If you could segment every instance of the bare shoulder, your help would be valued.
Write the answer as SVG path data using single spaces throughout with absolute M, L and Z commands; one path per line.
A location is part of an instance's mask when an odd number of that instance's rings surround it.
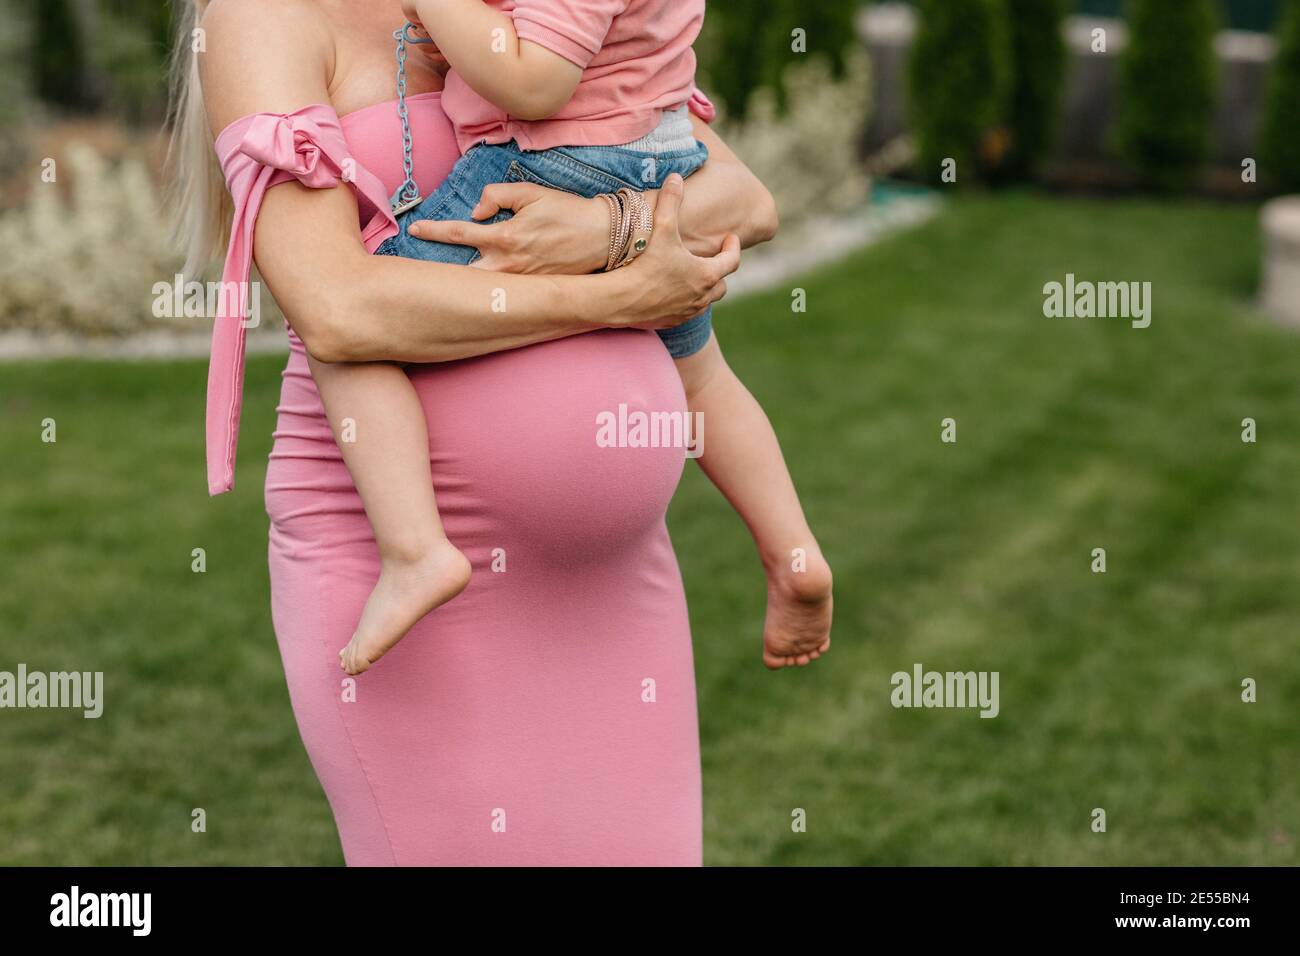
M 206 110 L 214 135 L 238 118 L 257 112 L 288 112 L 317 103 L 329 103 L 328 81 L 333 59 L 333 37 L 317 6 L 309 0 L 211 0 L 193 40 Z

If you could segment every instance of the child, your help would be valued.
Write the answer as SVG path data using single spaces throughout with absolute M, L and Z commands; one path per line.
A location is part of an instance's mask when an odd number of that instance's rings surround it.
M 643 251 L 653 224 L 640 190 L 659 188 L 671 173 L 687 177 L 707 160 L 707 149 L 694 138 L 687 104 L 694 91 L 694 42 L 703 18 L 705 0 L 403 0 L 401 7 L 412 27 L 428 35 L 450 68 L 442 101 L 464 154 L 439 189 L 422 201 L 410 178 L 393 198 L 401 230 L 375 253 L 466 265 L 480 257 L 474 248 L 420 240 L 407 233 L 412 221 L 470 220 L 485 185 L 528 180 L 590 197 L 604 195 L 612 213 L 608 269 L 627 264 Z M 350 417 L 384 422 L 382 435 L 344 447 L 345 457 L 371 521 L 381 555 L 381 575 L 340 662 L 350 674 L 361 673 L 394 645 L 425 613 L 457 595 L 469 583 L 470 563 L 447 539 L 438 517 L 429 470 L 426 426 L 412 387 L 400 367 L 391 364 L 329 365 L 312 361 L 312 370 L 332 424 L 343 408 Z M 767 416 L 723 361 L 707 312 L 680 326 L 659 332 L 682 376 L 692 418 L 709 422 L 711 453 L 700 458 L 702 467 L 747 522 L 760 549 L 769 582 L 763 661 L 770 668 L 807 664 L 830 646 L 831 574 L 807 525 Z M 399 64 L 406 49 L 399 39 Z

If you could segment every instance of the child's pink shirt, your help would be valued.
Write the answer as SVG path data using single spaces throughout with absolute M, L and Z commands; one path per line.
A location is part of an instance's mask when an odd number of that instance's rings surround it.
M 454 126 L 461 152 L 481 142 L 500 143 L 515 139 L 523 149 L 537 150 L 563 146 L 608 146 L 629 142 L 647 134 L 657 125 L 662 110 L 694 100 L 695 111 L 710 119 L 711 110 L 693 88 L 696 62 L 692 47 L 703 21 L 705 0 L 485 0 L 490 6 L 512 16 L 517 36 L 546 48 L 583 69 L 583 76 L 571 100 L 551 118 L 535 121 L 515 120 L 473 91 L 453 71 L 448 75 L 442 103 Z

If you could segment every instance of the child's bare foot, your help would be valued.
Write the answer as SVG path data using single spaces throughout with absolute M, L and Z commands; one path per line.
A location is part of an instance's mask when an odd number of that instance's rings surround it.
M 768 596 L 764 634 L 763 663 L 770 669 L 807 665 L 829 649 L 832 617 L 832 580 L 831 569 L 819 552 L 814 550 L 807 555 L 805 570 L 794 571 L 787 561 L 768 571 Z
M 365 671 L 400 641 L 424 615 L 458 595 L 470 581 L 471 562 L 445 538 L 426 554 L 414 560 L 384 560 L 379 578 L 366 603 L 358 626 L 348 645 L 340 653 L 340 665 L 348 674 L 357 675 Z

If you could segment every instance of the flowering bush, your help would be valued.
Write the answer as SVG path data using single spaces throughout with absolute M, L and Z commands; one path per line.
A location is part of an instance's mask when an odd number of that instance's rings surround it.
M 32 189 L 24 206 L 0 213 L 0 329 L 20 328 L 44 333 L 69 332 L 94 335 L 117 334 L 142 328 L 180 324 L 186 320 L 159 319 L 153 315 L 153 285 L 160 281 L 171 281 L 180 260 L 168 241 L 165 221 L 160 212 L 155 186 L 141 161 L 126 159 L 110 165 L 88 145 L 73 143 L 52 170 L 54 182 L 43 177 Z M 66 177 L 70 190 L 62 189 Z
M 867 52 L 857 48 L 845 58 L 844 77 L 836 80 L 828 63 L 819 55 L 788 66 L 785 74 L 786 110 L 779 110 L 775 92 L 766 86 L 753 93 L 744 121 L 732 121 L 721 114 L 717 126 L 719 134 L 772 192 L 785 225 L 811 217 L 848 210 L 864 202 L 870 182 L 859 155 L 859 140 L 870 111 L 870 73 Z

